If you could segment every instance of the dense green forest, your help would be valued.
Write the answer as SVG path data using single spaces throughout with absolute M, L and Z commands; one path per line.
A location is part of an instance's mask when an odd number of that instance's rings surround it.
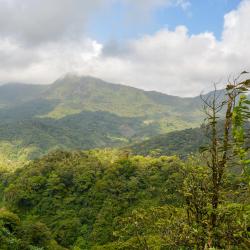
M 250 79 L 227 84 L 222 100 L 220 92 L 216 91 L 201 97 L 200 102 L 206 117 L 201 128 L 188 129 L 157 136 L 143 142 L 135 143 L 131 140 L 123 144 L 114 144 L 110 142 L 110 147 L 123 146 L 119 149 L 104 149 L 108 144 L 101 144 L 100 135 L 106 137 L 105 130 L 109 129 L 118 136 L 117 125 L 128 123 L 133 119 L 133 127 L 138 120 L 138 135 L 142 133 L 140 119 L 132 112 L 123 118 L 114 112 L 106 121 L 106 111 L 95 111 L 98 117 L 93 117 L 93 111 L 62 116 L 54 118 L 55 113 L 41 112 L 39 116 L 35 117 L 40 106 L 34 106 L 33 112 L 28 100 L 23 103 L 29 112 L 19 113 L 16 106 L 2 109 L 2 114 L 6 119 L 0 131 L 2 142 L 0 150 L 8 152 L 18 161 L 17 170 L 11 169 L 13 163 L 7 155 L 0 169 L 0 250 L 89 250 L 115 249 L 126 250 L 219 249 L 232 249 L 239 250 L 250 249 L 250 190 L 249 129 L 247 125 L 250 117 L 250 103 L 246 95 L 250 87 Z M 91 129 L 85 140 L 78 136 L 86 129 Z M 44 157 L 29 148 L 35 146 L 43 150 Z M 55 92 L 58 100 L 68 92 L 68 88 L 66 92 L 59 90 Z M 32 119 L 21 121 L 18 115 L 26 117 L 33 113 Z M 26 98 L 24 90 L 24 95 L 20 94 L 18 101 L 22 102 Z M 167 100 L 158 96 L 157 101 L 163 103 Z M 7 111 L 12 109 L 16 116 L 8 115 Z M 81 150 L 99 146 L 100 149 Z M 94 137 L 96 144 L 92 140 L 88 140 L 90 135 Z M 39 89 L 39 94 L 43 94 L 47 91 Z M 52 87 L 57 89 L 57 83 Z M 21 110 L 25 110 L 20 103 Z M 11 122 L 15 127 L 9 126 Z M 72 130 L 66 129 L 68 125 Z M 48 146 L 53 142 L 53 147 Z
M 183 178 L 178 172 L 183 166 L 182 162 L 176 157 L 149 158 L 139 157 L 132 157 L 117 151 L 91 151 L 71 153 L 56 152 L 34 162 L 19 170 L 13 175 L 8 176 L 2 175 L 5 179 L 4 192 L 4 199 L 6 207 L 16 214 L 22 219 L 24 224 L 28 222 L 32 224 L 39 223 L 45 226 L 40 229 L 48 228 L 52 233 L 51 241 L 54 238 L 62 247 L 70 247 L 74 246 L 83 249 L 115 242 L 120 238 L 112 233 L 119 229 L 119 220 L 125 219 L 134 209 L 168 205 L 180 206 L 182 202 L 179 193 L 176 188 Z M 47 247 L 52 243 L 45 240 L 38 244 L 41 247 Z M 26 247 L 35 243 L 31 238 Z M 44 235 L 37 235 L 38 239 Z M 3 210 L 3 215 L 8 211 Z M 14 240 L 18 243 L 18 237 Z M 22 230 L 22 223 L 19 229 Z
M 208 188 L 207 184 L 208 174 L 202 167 L 202 162 L 197 159 L 190 159 L 185 162 L 174 156 L 170 157 L 164 156 L 158 157 L 129 156 L 126 152 L 114 150 L 94 150 L 96 151 L 74 152 L 70 153 L 58 151 L 33 162 L 20 169 L 13 174 L 1 173 L 3 207 L 0 212 L 0 237 L 3 249 L 195 249 L 196 243 L 208 237 L 207 232 L 195 221 L 190 224 L 188 215 L 186 211 L 186 199 L 194 195 L 204 203 L 207 198 L 203 189 L 199 190 L 200 185 Z M 249 245 L 247 238 L 250 212 L 248 191 L 236 187 L 241 183 L 236 177 L 231 176 L 233 184 L 226 205 L 220 208 L 219 212 L 222 217 L 223 224 L 218 228 L 223 248 L 229 244 L 237 249 L 248 249 Z M 207 223 L 205 218 L 203 223 Z M 147 248 L 143 245 L 147 243 Z

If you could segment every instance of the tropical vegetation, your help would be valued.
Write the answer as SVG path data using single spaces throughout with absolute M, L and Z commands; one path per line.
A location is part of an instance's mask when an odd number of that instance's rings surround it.
M 200 102 L 205 114 L 205 119 L 202 127 L 158 136 L 145 142 L 117 144 L 123 148 L 106 149 L 104 144 L 98 149 L 85 150 L 80 138 L 73 137 L 79 145 L 78 151 L 66 139 L 74 136 L 70 132 L 68 137 L 66 131 L 57 134 L 54 151 L 50 152 L 48 145 L 43 144 L 47 135 L 55 136 L 56 131 L 39 125 L 36 126 L 47 132 L 39 139 L 35 124 L 28 128 L 25 133 L 33 135 L 39 143 L 39 147 L 44 149 L 44 156 L 34 154 L 31 161 L 18 157 L 20 165 L 14 170 L 7 167 L 9 158 L 4 158 L 5 164 L 1 167 L 0 176 L 1 181 L 0 192 L 0 249 L 7 250 L 17 249 L 32 250 L 64 250 L 69 249 L 76 250 L 89 249 L 96 250 L 107 249 L 134 250 L 215 249 L 232 249 L 239 250 L 250 249 L 250 173 L 248 121 L 250 117 L 250 102 L 247 97 L 250 86 L 250 80 L 242 79 L 247 73 L 243 72 L 239 77 L 226 85 L 225 91 L 214 91 L 202 97 Z M 83 124 L 73 123 L 66 117 L 51 118 L 55 113 L 51 112 L 34 119 L 46 121 L 53 119 L 59 124 L 63 118 L 77 130 Z M 91 136 L 96 130 L 105 135 L 105 120 L 103 117 L 90 134 Z M 15 147 L 6 139 L 5 149 L 12 153 Z M 140 119 L 129 113 L 125 119 Z M 60 91 L 56 93 L 58 99 L 66 93 Z M 59 142 L 66 147 L 57 149 Z M 90 118 L 89 124 L 96 124 Z M 25 150 L 20 143 L 20 150 Z M 115 126 L 109 129 L 115 131 Z M 89 147 L 96 147 L 95 143 Z M 58 126 L 59 131 L 63 127 Z M 71 151 L 67 151 L 72 146 Z

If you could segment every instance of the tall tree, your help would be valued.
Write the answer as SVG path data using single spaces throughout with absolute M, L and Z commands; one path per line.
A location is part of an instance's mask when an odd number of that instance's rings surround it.
M 240 157 L 241 162 L 248 163 L 250 162 L 246 160 L 247 154 L 247 148 L 243 147 L 245 143 L 246 136 L 243 132 L 245 124 L 249 115 L 249 111 L 247 106 L 249 103 L 243 95 L 250 89 L 250 81 L 249 79 L 241 81 L 241 77 L 247 73 L 245 71 L 232 81 L 229 81 L 226 86 L 225 95 L 215 89 L 212 96 L 202 97 L 203 103 L 203 107 L 206 117 L 205 127 L 207 128 L 207 132 L 210 141 L 205 153 L 207 166 L 211 172 L 210 180 L 211 182 L 211 198 L 210 202 L 211 208 L 211 212 L 209 228 L 211 234 L 208 244 L 211 247 L 220 247 L 220 238 L 217 230 L 221 222 L 218 213 L 218 208 L 223 200 L 223 190 L 227 171 L 235 162 L 236 156 Z M 237 149 L 238 154 L 235 154 L 235 149 Z

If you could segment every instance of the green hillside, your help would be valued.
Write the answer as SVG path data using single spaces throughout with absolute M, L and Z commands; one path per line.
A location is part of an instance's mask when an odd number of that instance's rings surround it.
M 201 128 L 186 129 L 180 131 L 176 131 L 154 137 L 149 139 L 142 142 L 136 143 L 128 147 L 134 154 L 145 155 L 177 155 L 181 157 L 186 157 L 190 154 L 199 152 L 200 147 L 205 146 L 208 142 L 208 138 L 204 134 L 204 130 Z
M 37 157 L 56 149 L 89 149 L 93 148 L 121 146 L 144 140 L 163 133 L 199 126 L 202 114 L 199 108 L 200 98 L 182 98 L 163 94 L 156 92 L 149 92 L 123 85 L 108 83 L 96 78 L 68 75 L 49 85 L 6 84 L 0 87 L 0 145 L 2 149 L 0 155 L 2 162 L 11 161 L 15 166 L 20 161 Z
M 155 92 L 148 92 L 138 89 L 122 85 L 109 83 L 102 81 L 102 80 L 90 77 L 78 77 L 73 75 L 69 75 L 64 78 L 56 81 L 44 94 L 43 97 L 50 100 L 58 100 L 59 102 L 56 108 L 52 111 L 50 115 L 56 117 L 60 115 L 65 116 L 65 110 L 69 109 L 73 112 L 80 112 L 81 110 L 96 111 L 106 111 L 121 116 L 137 117 L 140 116 L 149 116 L 154 114 L 161 113 L 177 116 L 185 112 L 189 112 L 189 115 L 194 114 L 196 110 L 190 110 L 188 106 L 192 104 L 193 98 L 182 98 L 170 96 Z
M 96 78 L 88 77 L 80 77 L 72 75 L 68 75 L 47 86 L 41 85 L 9 84 L 0 86 L 0 103 L 4 104 L 5 108 L 23 105 L 27 109 L 29 105 L 31 106 L 39 100 L 40 102 L 44 101 L 41 106 L 47 103 L 53 103 L 51 109 L 43 115 L 54 118 L 60 118 L 72 114 L 79 113 L 83 111 L 103 111 L 115 114 L 119 116 L 134 117 L 149 117 L 153 115 L 160 114 L 167 116 L 172 116 L 181 119 L 181 115 L 184 115 L 183 121 L 190 122 L 193 120 L 198 121 L 199 108 L 196 106 L 201 101 L 196 98 L 182 98 L 159 93 L 152 91 L 145 91 L 131 87 L 117 84 L 108 83 Z M 33 116 L 36 114 L 29 114 Z
M 84 95 L 84 90 L 79 90 L 69 97 L 62 91 L 58 95 L 52 92 L 53 88 L 58 89 L 57 83 L 42 91 L 38 98 L 25 101 L 21 98 L 17 104 L 1 109 L 0 138 L 0 249 L 7 250 L 122 250 L 198 249 L 229 249 L 242 250 L 249 249 L 250 208 L 249 185 L 250 181 L 249 138 L 248 122 L 250 115 L 250 102 L 244 94 L 237 100 L 236 95 L 250 85 L 248 80 L 237 86 L 227 85 L 226 113 L 221 111 L 221 106 L 216 107 L 214 102 L 207 119 L 202 127 L 162 133 L 165 129 L 171 127 L 168 123 L 163 127 L 159 126 L 161 119 L 169 119 L 160 111 L 138 116 L 133 112 L 129 115 L 119 115 L 114 111 L 101 110 L 89 101 L 91 94 L 87 95 L 86 100 L 80 96 L 73 107 L 74 96 Z M 170 112 L 184 112 L 184 107 L 178 105 L 178 98 L 165 96 L 170 100 L 165 100 L 163 94 L 142 92 L 160 105 L 172 105 Z M 71 108 L 63 115 L 58 116 L 51 115 L 60 104 Z M 197 152 L 199 147 L 207 142 L 203 132 L 203 126 L 211 139 L 201 154 Z M 184 102 L 188 100 L 190 116 L 199 98 L 181 100 Z M 87 102 L 94 110 L 83 110 Z M 100 149 L 106 147 L 123 147 L 126 149 Z M 145 123 L 145 117 L 154 119 L 151 123 Z M 76 112 L 76 107 L 81 107 L 81 112 Z M 81 150 L 95 147 L 99 149 Z M 107 83 L 107 89 L 113 87 Z M 187 157 L 192 152 L 196 153 Z

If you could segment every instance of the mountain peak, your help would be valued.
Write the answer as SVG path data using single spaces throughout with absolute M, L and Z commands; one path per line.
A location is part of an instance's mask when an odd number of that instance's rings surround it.
M 81 75 L 73 73 L 68 73 L 58 78 L 54 83 L 54 84 L 59 83 L 84 83 L 94 81 L 105 82 L 102 79 L 88 75 Z

